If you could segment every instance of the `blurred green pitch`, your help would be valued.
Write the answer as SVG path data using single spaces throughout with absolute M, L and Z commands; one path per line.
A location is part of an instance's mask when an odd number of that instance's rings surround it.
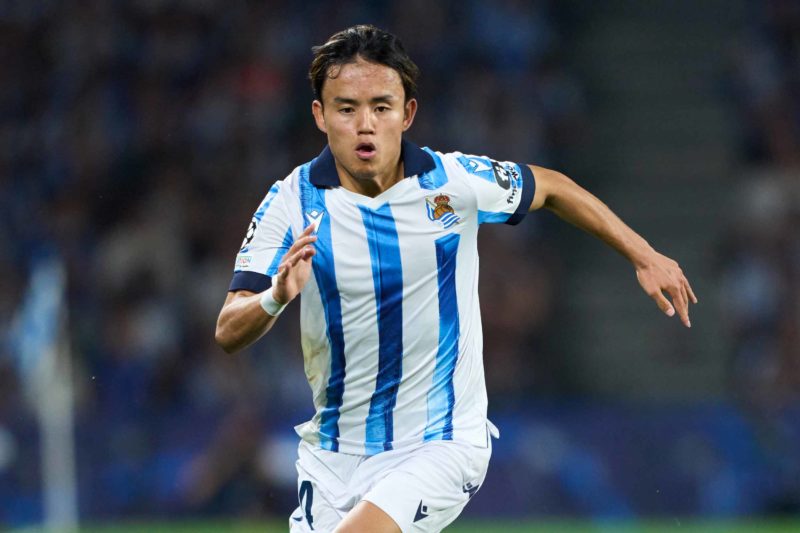
M 446 529 L 446 533 L 574 533 L 585 532 L 608 533 L 658 533 L 665 532 L 698 533 L 786 533 L 800 531 L 800 517 L 792 519 L 722 521 L 673 519 L 669 520 L 650 520 L 639 522 L 597 522 L 573 520 L 555 521 L 488 521 L 484 522 L 472 521 L 459 521 L 454 525 Z M 284 533 L 288 531 L 287 521 L 252 522 L 200 521 L 198 522 L 147 522 L 113 525 L 102 525 L 82 527 L 80 532 L 91 533 L 218 533 L 224 532 L 237 533 Z M 36 531 L 36 529 L 25 529 L 24 531 Z

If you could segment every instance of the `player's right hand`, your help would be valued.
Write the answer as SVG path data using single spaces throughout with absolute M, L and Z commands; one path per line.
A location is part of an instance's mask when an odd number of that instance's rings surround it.
M 316 252 L 313 243 L 317 240 L 317 236 L 313 234 L 316 226 L 312 224 L 307 227 L 289 249 L 278 268 L 278 272 L 273 285 L 273 297 L 278 303 L 286 304 L 292 301 L 302 290 L 311 274 L 312 264 L 312 259 Z

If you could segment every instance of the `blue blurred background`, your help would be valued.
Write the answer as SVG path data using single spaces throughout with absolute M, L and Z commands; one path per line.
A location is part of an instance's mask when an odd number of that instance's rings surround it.
M 611 250 L 545 212 L 530 215 L 520 227 L 483 228 L 481 287 L 490 416 L 501 430 L 487 481 L 466 516 L 630 518 L 657 516 L 746 517 L 800 513 L 800 4 L 795 0 L 601 1 L 560 0 L 267 2 L 206 0 L 31 1 L 0 4 L 0 335 L 10 331 L 38 256 L 56 251 L 66 264 L 70 351 L 76 395 L 77 472 L 81 520 L 222 516 L 284 518 L 295 504 L 295 425 L 311 416 L 311 397 L 302 369 L 297 306 L 290 306 L 266 341 L 237 356 L 227 356 L 213 343 L 214 326 L 250 216 L 271 184 L 320 152 L 326 140 L 312 124 L 307 74 L 311 46 L 354 23 L 373 23 L 398 34 L 422 70 L 419 116 L 408 136 L 420 145 L 554 167 L 597 194 L 659 250 L 680 262 L 701 301 L 693 310 L 691 331 L 663 316 L 638 287 L 632 268 Z M 0 527 L 38 522 L 42 514 L 38 425 L 9 341 L 0 351 Z

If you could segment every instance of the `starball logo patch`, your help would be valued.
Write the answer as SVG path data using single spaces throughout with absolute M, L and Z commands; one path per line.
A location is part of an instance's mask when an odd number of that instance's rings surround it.
M 253 217 L 249 225 L 247 230 L 246 235 L 241 245 L 240 249 L 240 253 L 244 253 L 248 251 L 248 246 L 252 241 L 255 235 L 256 230 L 258 225 L 258 218 Z

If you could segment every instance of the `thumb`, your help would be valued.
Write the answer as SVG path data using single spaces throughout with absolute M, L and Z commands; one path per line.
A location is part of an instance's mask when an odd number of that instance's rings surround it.
M 288 265 L 285 264 L 278 267 L 278 273 L 276 277 L 277 281 L 281 283 L 285 281 L 288 274 L 289 269 Z

